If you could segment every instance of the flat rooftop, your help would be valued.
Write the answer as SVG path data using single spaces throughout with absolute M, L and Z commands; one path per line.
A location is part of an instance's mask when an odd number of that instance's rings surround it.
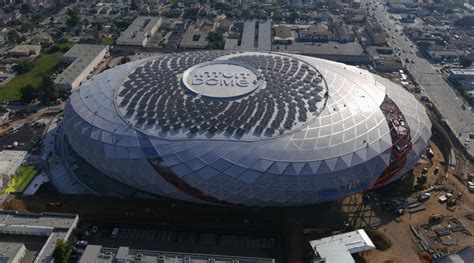
M 32 53 L 39 54 L 39 53 L 41 50 L 41 45 L 17 45 L 8 51 L 8 52 L 13 53 Z
M 19 226 L 17 225 L 32 227 L 48 227 L 56 229 L 67 229 L 72 226 L 77 216 L 78 215 L 70 214 L 44 213 L 39 214 L 33 213 L 20 213 L 16 211 L 0 211 L 0 226 L 4 228 L 12 226 Z
M 361 45 L 356 41 L 347 43 L 340 43 L 332 41 L 325 43 L 315 43 L 297 42 L 290 45 L 274 45 L 272 50 L 282 52 L 291 52 L 309 55 L 333 55 L 348 56 L 361 55 L 365 54 L 363 49 Z
M 27 154 L 27 152 L 26 151 L 6 150 L 2 150 L 0 153 L 0 175 L 10 175 L 14 173 L 18 167 L 18 165 L 22 163 Z
M 35 262 L 49 262 L 55 249 L 57 240 L 62 239 L 67 239 L 70 233 L 77 225 L 78 220 L 78 215 L 73 214 L 47 213 L 20 213 L 16 211 L 11 211 L 5 210 L 0 212 L 0 232 L 15 235 L 27 235 L 46 236 L 48 237 L 46 241 L 35 259 Z
M 336 235 L 316 240 L 310 241 L 310 245 L 314 250 L 321 258 L 326 260 L 324 262 L 328 263 L 355 262 L 351 255 L 351 254 L 365 251 L 370 250 L 376 247 L 363 229 L 358 230 L 354 231 Z
M 186 31 L 183 35 L 183 37 L 180 43 L 180 46 L 185 48 L 192 47 L 199 48 L 203 48 L 207 47 L 208 43 L 209 43 L 207 38 L 208 36 L 208 32 L 202 32 L 199 27 L 195 25 L 190 25 Z
M 0 243 L 0 262 L 12 262 L 12 260 L 18 253 L 22 249 L 24 245 L 21 243 L 1 242 Z
M 232 263 L 236 262 L 255 263 L 273 263 L 275 259 L 265 258 L 242 257 L 219 255 L 201 254 L 176 252 L 156 251 L 137 250 L 126 247 L 121 247 L 117 249 L 109 248 L 105 248 L 99 245 L 88 245 L 85 250 L 79 262 L 80 263 L 90 263 L 99 262 L 103 263 L 122 262 L 134 262 L 138 261 L 147 262 L 163 262 L 167 263 L 178 262 L 201 263 L 206 263 L 213 259 L 215 263 Z
M 243 27 L 240 47 L 237 39 L 228 39 L 225 44 L 225 49 L 234 50 L 243 50 L 250 51 L 254 50 L 263 51 L 271 51 L 271 34 L 272 36 L 271 21 L 269 20 L 254 20 L 252 21 L 246 21 Z
M 154 33 L 155 26 L 160 22 L 160 17 L 142 16 L 138 16 L 126 30 L 122 32 L 120 36 L 117 40 L 116 43 L 120 45 L 136 45 L 143 46 L 143 42 L 146 37 L 151 37 Z
M 103 45 L 81 44 L 75 44 L 69 51 L 64 54 L 63 59 L 70 60 L 74 61 L 62 72 L 55 78 L 55 83 L 62 84 L 69 84 L 73 82 L 100 54 L 102 52 L 108 47 Z
M 474 68 L 469 68 L 465 69 L 450 69 L 451 73 L 457 75 L 474 75 Z

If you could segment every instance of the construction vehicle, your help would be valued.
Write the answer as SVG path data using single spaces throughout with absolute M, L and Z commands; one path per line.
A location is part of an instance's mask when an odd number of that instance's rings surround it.
M 444 216 L 440 214 L 432 214 L 429 218 L 429 222 L 432 223 L 439 224 L 444 220 Z

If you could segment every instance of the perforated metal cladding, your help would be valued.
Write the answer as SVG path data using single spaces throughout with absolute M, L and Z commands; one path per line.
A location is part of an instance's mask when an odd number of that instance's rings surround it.
M 189 185 L 205 195 L 230 203 L 261 206 L 281 206 L 307 204 L 337 199 L 361 190 L 364 186 L 372 184 L 381 174 L 388 164 L 392 143 L 388 127 L 380 106 L 386 94 L 400 107 L 412 129 L 413 149 L 404 169 L 411 169 L 424 149 L 430 136 L 430 124 L 422 106 L 399 86 L 360 69 L 335 62 L 295 55 L 287 55 L 318 70 L 327 86 L 328 96 L 325 105 L 313 120 L 300 127 L 278 136 L 270 137 L 264 140 L 220 140 L 217 136 L 195 139 L 191 137 L 169 139 L 163 136 L 147 133 L 125 121 L 117 111 L 115 95 L 125 76 L 147 61 L 139 61 L 120 66 L 100 74 L 81 86 L 80 91 L 73 94 L 65 109 L 64 129 L 71 144 L 80 155 L 101 171 L 118 180 L 151 193 L 196 202 L 205 202 L 190 195 L 166 181 L 150 164 L 149 159 L 160 158 L 160 163 Z M 228 59 L 234 54 L 216 53 L 213 57 Z M 268 55 L 267 53 L 238 53 L 243 56 Z

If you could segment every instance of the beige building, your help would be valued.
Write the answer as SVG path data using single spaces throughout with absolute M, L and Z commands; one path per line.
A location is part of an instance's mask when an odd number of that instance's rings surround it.
M 66 53 L 64 55 L 62 59 L 64 63 L 70 64 L 67 68 L 56 77 L 55 82 L 57 89 L 61 91 L 68 90 L 74 90 L 78 89 L 81 83 L 88 78 L 90 73 L 101 63 L 108 53 L 108 46 L 100 45 L 80 44 L 76 44 Z
M 36 56 L 40 54 L 41 50 L 41 46 L 39 45 L 17 45 L 8 51 L 8 54 L 14 56 L 27 56 L 34 55 Z
M 183 37 L 180 43 L 180 47 L 183 48 L 205 48 L 207 47 L 209 42 L 208 40 L 208 36 L 211 29 L 205 26 L 198 24 L 193 24 L 188 27 L 186 31 L 183 35 Z
M 161 25 L 162 19 L 158 17 L 142 16 L 138 16 L 132 23 L 125 31 L 121 33 L 120 37 L 117 39 L 116 44 L 119 45 L 125 45 L 140 46 L 145 47 L 150 39 L 157 31 Z

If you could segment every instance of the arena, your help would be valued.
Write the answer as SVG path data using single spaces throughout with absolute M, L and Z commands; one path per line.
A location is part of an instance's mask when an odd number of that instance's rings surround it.
M 72 94 L 65 108 L 64 129 L 68 142 L 79 155 L 101 172 L 112 178 L 151 195 L 209 204 L 257 206 L 293 206 L 331 201 L 358 192 L 379 187 L 398 179 L 412 169 L 427 147 L 431 132 L 431 124 L 422 105 L 409 93 L 397 84 L 359 68 L 321 59 L 292 54 L 251 52 L 204 51 L 163 55 L 118 66 L 93 77 Z

